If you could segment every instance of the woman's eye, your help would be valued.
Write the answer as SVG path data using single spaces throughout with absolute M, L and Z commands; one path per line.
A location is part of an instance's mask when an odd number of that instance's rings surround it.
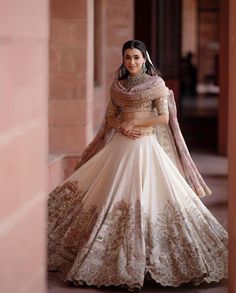
M 137 60 L 141 58 L 138 56 L 133 57 L 133 58 L 129 56 L 125 56 L 126 61 L 127 60 L 131 60 L 132 59 Z

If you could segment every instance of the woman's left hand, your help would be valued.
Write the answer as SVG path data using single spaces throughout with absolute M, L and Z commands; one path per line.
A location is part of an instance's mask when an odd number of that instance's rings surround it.
M 122 130 L 122 129 L 120 130 L 122 134 L 130 138 L 135 139 L 141 137 L 142 135 L 140 131 L 140 130 L 135 127 L 130 128 L 132 129 L 126 130 Z
M 120 127 L 121 131 L 129 132 L 134 126 L 135 128 L 135 123 L 137 122 L 133 119 L 129 120 L 126 120 L 121 122 Z
M 130 138 L 131 138 L 135 139 L 140 137 L 141 135 L 140 129 L 139 131 L 135 126 L 135 120 L 127 120 L 129 121 L 125 121 L 121 122 L 120 126 L 120 130 L 122 134 Z

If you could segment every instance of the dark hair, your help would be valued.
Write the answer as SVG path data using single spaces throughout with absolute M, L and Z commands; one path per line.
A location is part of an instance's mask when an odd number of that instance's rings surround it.
M 125 50 L 134 48 L 139 50 L 142 54 L 146 61 L 145 64 L 147 69 L 146 73 L 152 76 L 155 75 L 160 75 L 160 73 L 158 69 L 153 65 L 148 60 L 146 52 L 147 52 L 146 46 L 142 41 L 136 40 L 129 40 L 123 44 L 122 51 L 122 58 L 124 58 L 124 56 Z M 127 78 L 129 73 L 127 69 L 125 68 L 124 63 L 122 63 L 117 72 L 119 80 Z

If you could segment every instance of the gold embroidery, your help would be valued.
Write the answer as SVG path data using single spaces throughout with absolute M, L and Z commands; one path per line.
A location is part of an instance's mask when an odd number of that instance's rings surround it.
M 110 91 L 112 98 L 117 106 L 121 108 L 123 112 L 148 111 L 153 111 L 154 107 L 152 101 L 157 99 L 161 96 L 168 95 L 169 89 L 165 85 L 164 81 L 159 77 L 155 77 L 145 74 L 144 77 L 134 83 L 133 82 L 133 87 L 127 87 L 127 80 L 116 80 L 113 84 Z M 146 84 L 147 88 L 141 88 Z
M 108 104 L 107 111 L 106 113 L 107 117 L 112 117 L 117 118 L 119 116 L 120 112 L 121 112 L 119 107 L 116 105 L 115 104 L 111 98 Z
M 159 115 L 163 114 L 167 114 L 169 113 L 168 106 L 168 96 L 163 96 L 153 101 L 154 108 L 155 106 L 157 110 L 157 112 Z
M 204 213 L 204 207 L 195 199 L 191 204 L 189 209 L 182 207 L 182 203 L 167 201 L 162 213 L 158 213 L 151 219 L 149 215 L 144 214 L 139 200 L 134 204 L 129 204 L 123 200 L 117 202 L 110 208 L 104 203 L 103 208 L 99 210 L 96 205 L 85 207 L 83 201 L 85 193 L 79 186 L 78 182 L 69 181 L 52 192 L 49 198 L 49 229 L 48 252 L 48 267 L 52 270 L 58 270 L 65 281 L 71 281 L 78 285 L 84 283 L 97 286 L 124 285 L 131 289 L 136 287 L 140 288 L 143 284 L 144 278 L 147 273 L 157 282 L 163 285 L 178 286 L 182 283 L 192 281 L 196 283 L 218 281 L 227 276 L 227 235 L 223 228 L 217 224 L 214 218 Z

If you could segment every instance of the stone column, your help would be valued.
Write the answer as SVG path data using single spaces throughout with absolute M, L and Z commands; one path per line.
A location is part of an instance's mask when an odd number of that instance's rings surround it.
M 229 285 L 229 293 L 236 293 L 236 214 L 235 210 L 236 206 L 236 147 L 236 132 L 235 128 L 236 124 L 236 73 L 235 75 L 236 62 L 236 4 L 235 0 L 229 0 L 229 133 L 228 146 L 229 168 L 229 232 L 230 238 L 229 247 L 230 251 L 229 260 L 230 280 Z
M 198 23 L 197 22 L 198 13 L 197 0 L 183 0 L 182 3 L 182 44 L 181 55 L 185 57 L 188 52 L 192 52 L 195 56 L 195 59 L 197 59 L 197 53 L 198 55 L 197 48 L 197 32 L 198 34 L 197 27 Z
M 128 0 L 113 1 L 107 0 L 96 0 L 95 5 L 95 17 L 96 21 L 95 26 L 95 71 L 96 79 L 94 87 L 94 127 L 96 131 L 99 126 L 104 115 L 106 105 L 110 95 L 109 90 L 112 82 L 115 76 L 116 72 L 122 61 L 121 49 L 124 42 L 130 39 L 133 39 L 134 29 L 134 0 Z
M 47 151 L 47 137 L 48 67 L 48 0 L 25 0 L 21 1 L 12 0 L 0 2 L 0 114 L 0 185 L 1 189 L 0 202 L 0 258 L 1 262 L 0 275 L 0 291 L 5 293 L 18 292 L 26 293 L 27 292 L 42 293 L 46 292 L 45 264 L 46 260 L 46 201 L 45 166 Z
M 228 106 L 229 100 L 228 102 L 229 97 L 228 86 L 228 75 L 227 75 L 229 68 L 229 26 L 229 0 L 220 1 L 220 52 L 219 57 L 220 55 L 219 66 L 219 75 L 220 93 L 219 97 L 218 120 L 218 151 L 220 155 L 227 155 L 227 151 L 228 121 L 227 116 L 228 118 Z
M 49 144 L 50 152 L 57 153 L 65 153 L 69 154 L 81 152 L 91 139 L 93 132 L 93 53 L 93 22 L 94 13 L 93 0 L 51 0 L 51 19 L 50 42 L 50 89 L 49 112 Z
M 121 51 L 123 43 L 128 40 L 133 39 L 134 31 L 134 23 L 133 25 L 134 17 L 134 0 L 124 0 L 114 1 L 106 0 L 106 33 L 107 37 L 106 54 L 106 65 L 107 69 L 106 73 L 107 89 L 107 96 L 109 96 L 109 88 L 114 77 L 117 69 L 121 65 L 122 61 L 122 56 Z

